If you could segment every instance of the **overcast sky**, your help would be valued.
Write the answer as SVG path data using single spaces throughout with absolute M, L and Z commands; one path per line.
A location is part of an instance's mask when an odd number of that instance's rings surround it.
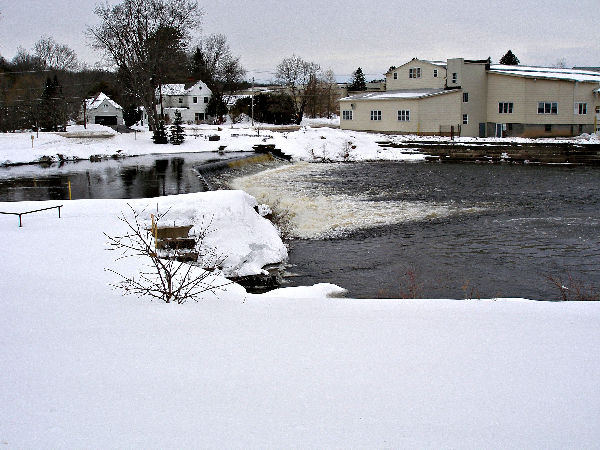
M 199 2 L 204 11 L 203 34 L 222 33 L 227 36 L 234 54 L 240 55 L 243 66 L 258 78 L 267 80 L 282 58 L 295 54 L 333 70 L 339 78 L 349 77 L 358 66 L 362 67 L 368 79 L 381 78 L 391 65 L 399 65 L 413 58 L 444 60 L 448 58 L 484 59 L 490 56 L 495 63 L 509 48 L 518 56 L 522 64 L 551 65 L 564 58 L 568 66 L 600 66 L 600 41 L 598 37 L 598 0 L 504 0 L 500 2 L 485 0 L 421 0 L 406 2 L 385 0 L 371 1 L 349 0 L 298 0 L 291 2 L 280 0 L 207 0 Z M 99 0 L 0 0 L 0 54 L 10 60 L 20 45 L 29 51 L 41 35 L 48 35 L 74 49 L 80 59 L 92 65 L 102 57 L 89 47 L 84 34 L 86 27 L 97 23 L 93 10 Z M 109 0 L 108 4 L 117 4 L 119 0 Z

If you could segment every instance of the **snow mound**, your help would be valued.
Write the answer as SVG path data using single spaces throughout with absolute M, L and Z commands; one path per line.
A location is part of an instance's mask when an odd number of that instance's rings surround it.
M 326 283 L 321 283 L 311 286 L 305 286 L 291 287 L 276 289 L 260 295 L 260 297 L 278 298 L 311 299 L 322 298 L 343 297 L 347 292 L 347 290 L 334 284 Z

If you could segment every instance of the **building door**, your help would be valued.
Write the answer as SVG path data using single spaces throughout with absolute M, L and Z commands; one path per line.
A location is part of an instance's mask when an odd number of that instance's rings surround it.
M 482 138 L 486 137 L 486 123 L 479 123 L 479 137 Z
M 497 123 L 496 126 L 496 130 L 495 137 L 503 137 L 503 128 L 504 130 L 503 124 L 499 123 Z

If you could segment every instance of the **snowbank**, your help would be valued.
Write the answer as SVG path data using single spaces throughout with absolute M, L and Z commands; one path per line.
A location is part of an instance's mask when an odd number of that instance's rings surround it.
M 217 191 L 211 192 L 159 197 L 152 199 L 118 200 L 81 200 L 61 202 L 54 201 L 40 202 L 18 202 L 0 203 L 0 212 L 24 212 L 62 204 L 61 219 L 57 219 L 57 209 L 23 216 L 24 228 L 19 236 L 31 237 L 32 233 L 52 236 L 56 233 L 75 234 L 71 229 L 72 221 L 76 221 L 79 231 L 83 226 L 90 243 L 78 249 L 85 254 L 89 249 L 88 245 L 96 245 L 103 234 L 116 235 L 124 231 L 124 225 L 118 218 L 122 213 L 129 219 L 133 218 L 130 206 L 139 213 L 143 224 L 150 229 L 150 214 L 167 213 L 159 225 L 192 225 L 191 233 L 208 232 L 203 242 L 205 249 L 213 249 L 216 254 L 225 258 L 222 264 L 222 271 L 225 276 L 242 276 L 260 274 L 264 265 L 279 263 L 287 258 L 287 251 L 274 226 L 255 211 L 257 204 L 254 198 L 242 191 Z M 1 224 L 9 230 L 19 222 L 17 216 L 1 215 Z
M 329 285 L 275 291 L 266 295 L 249 295 L 238 285 L 230 285 L 217 295 L 181 305 L 159 303 L 122 296 L 107 285 L 115 277 L 102 269 L 123 263 L 122 269 L 135 269 L 136 260 L 115 262 L 115 254 L 106 250 L 104 232 L 116 234 L 124 230 L 116 215 L 127 207 L 125 200 L 85 200 L 65 202 L 60 220 L 55 210 L 24 216 L 22 229 L 16 217 L 0 215 L 3 252 L 0 282 L 0 442 L 8 448 L 349 448 L 353 447 L 434 448 L 595 448 L 600 440 L 599 380 L 600 360 L 593 344 L 600 339 L 600 303 L 553 303 L 522 301 L 366 300 L 330 298 L 342 289 Z M 242 192 L 214 193 L 129 201 L 137 208 L 171 207 L 177 223 L 200 223 L 219 208 L 214 224 L 221 234 L 213 243 L 239 249 L 235 267 L 258 267 L 272 255 L 283 255 L 265 221 L 252 212 L 253 200 Z M 26 211 L 39 203 L 0 203 L 1 211 Z M 250 243 L 261 242 L 259 252 Z

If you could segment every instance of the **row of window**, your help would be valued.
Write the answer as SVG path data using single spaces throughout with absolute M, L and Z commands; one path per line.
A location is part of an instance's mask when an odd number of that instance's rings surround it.
M 209 102 L 209 97 L 205 97 L 204 96 L 203 101 L 205 104 Z M 198 103 L 198 97 L 193 97 L 193 103 Z M 183 98 L 179 97 L 178 99 L 178 103 L 181 104 L 183 103 Z
M 558 102 L 538 102 L 538 107 L 537 114 L 551 114 L 553 115 L 558 114 Z M 499 102 L 498 107 L 498 112 L 502 114 L 508 114 L 513 113 L 513 102 Z M 574 114 L 581 115 L 587 114 L 587 103 L 579 102 L 581 103 L 575 103 L 574 110 Z
M 538 114 L 558 114 L 558 102 L 538 102 Z M 498 113 L 503 114 L 513 114 L 513 102 L 498 102 Z M 587 103 L 576 103 L 575 106 L 574 113 L 581 115 L 587 114 Z M 410 110 L 398 110 L 397 113 L 398 121 L 410 121 Z M 382 121 L 382 112 L 379 110 L 370 110 L 370 120 L 375 121 Z M 342 110 L 342 120 L 353 120 L 353 110 Z M 468 124 L 468 114 L 463 114 L 463 124 Z M 463 101 L 468 103 L 468 93 L 463 93 Z M 597 107 L 595 112 L 600 113 L 600 107 Z
M 409 78 L 421 78 L 421 74 L 422 74 L 421 68 L 409 68 Z M 438 69 L 433 69 L 433 77 L 436 78 L 438 77 Z M 398 79 L 398 72 L 394 72 L 393 75 L 393 79 L 396 80 Z
M 398 121 L 410 121 L 410 110 L 398 110 L 397 115 Z M 382 110 L 371 110 L 370 113 L 370 120 L 375 121 L 382 121 Z M 353 120 L 353 110 L 342 110 L 342 120 Z

